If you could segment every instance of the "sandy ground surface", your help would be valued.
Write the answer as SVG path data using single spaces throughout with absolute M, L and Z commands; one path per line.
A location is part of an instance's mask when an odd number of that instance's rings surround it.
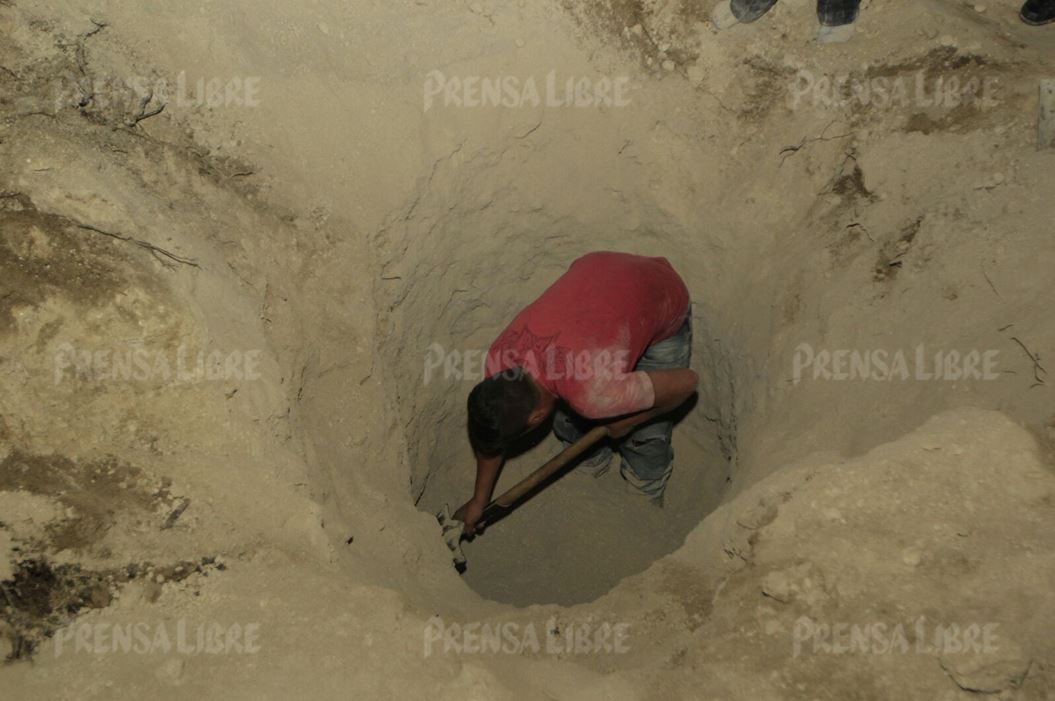
M 783 0 L 763 22 L 717 34 L 706 24 L 712 3 L 275 2 L 256 0 L 190 3 L 14 0 L 0 3 L 0 649 L 0 684 L 16 698 L 349 698 L 889 699 L 1052 698 L 1055 493 L 1051 357 L 1055 202 L 1049 188 L 1055 153 L 1035 148 L 1038 83 L 1055 75 L 1055 33 L 1018 24 L 1016 2 L 868 1 L 850 44 L 817 47 L 811 2 Z M 430 511 L 471 488 L 471 460 L 464 436 L 465 352 L 485 348 L 502 325 L 580 253 L 604 247 L 670 257 L 691 286 L 697 317 L 693 363 L 703 379 L 699 402 L 676 432 L 679 463 L 664 521 L 624 499 L 614 473 L 600 481 L 573 472 L 472 545 L 467 578 L 455 574 Z M 626 81 L 627 103 L 574 108 L 544 92 L 553 80 Z M 460 84 L 476 75 L 538 81 L 543 100 L 478 106 Z M 861 379 L 818 358 L 840 351 L 904 353 L 909 374 Z M 992 376 L 934 375 L 934 353 L 994 356 Z M 833 93 L 832 83 L 907 90 L 883 103 Z M 507 481 L 541 463 L 555 448 L 547 441 L 508 469 Z M 461 353 L 446 374 L 426 371 L 434 348 Z M 506 631 L 498 650 L 479 643 L 478 632 Z M 125 647 L 113 631 L 143 633 Z

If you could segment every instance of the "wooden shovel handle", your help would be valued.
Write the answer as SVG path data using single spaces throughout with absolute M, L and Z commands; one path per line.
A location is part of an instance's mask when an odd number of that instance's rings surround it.
M 493 513 L 497 510 L 506 510 L 521 498 L 562 468 L 588 450 L 601 440 L 608 435 L 608 428 L 604 426 L 597 426 L 591 430 L 574 443 L 508 490 L 493 500 L 487 507 L 481 521 L 485 520 L 488 513 Z

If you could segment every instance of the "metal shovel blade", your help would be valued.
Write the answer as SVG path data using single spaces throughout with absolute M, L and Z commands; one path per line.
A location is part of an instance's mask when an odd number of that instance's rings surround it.
M 461 543 L 465 527 L 464 523 L 456 519 L 450 514 L 449 507 L 446 503 L 436 517 L 441 527 L 442 536 L 447 546 L 452 553 L 453 563 L 459 573 L 464 572 L 467 566 L 467 561 L 463 551 Z

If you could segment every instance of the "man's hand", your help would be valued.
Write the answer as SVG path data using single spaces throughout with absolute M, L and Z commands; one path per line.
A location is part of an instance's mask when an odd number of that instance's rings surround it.
M 475 533 L 475 528 L 481 517 L 486 504 L 482 504 L 475 499 L 471 499 L 460 507 L 454 514 L 453 518 L 465 524 L 465 536 L 473 536 Z

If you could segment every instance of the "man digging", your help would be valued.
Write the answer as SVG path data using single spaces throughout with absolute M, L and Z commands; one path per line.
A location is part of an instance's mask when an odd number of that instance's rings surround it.
M 696 391 L 699 376 L 688 367 L 691 347 L 691 310 L 687 287 L 666 259 L 611 252 L 596 252 L 581 257 L 536 300 L 519 313 L 491 346 L 485 365 L 487 377 L 474 388 L 468 398 L 468 432 L 478 463 L 473 497 L 456 511 L 455 518 L 465 523 L 465 534 L 472 535 L 485 507 L 489 504 L 504 459 L 517 439 L 541 425 L 553 414 L 553 433 L 568 446 L 596 424 L 605 424 L 621 457 L 620 471 L 629 491 L 662 506 L 664 490 L 672 470 L 672 412 L 684 404 Z M 614 447 L 604 443 L 586 455 L 582 462 L 599 476 L 606 472 Z

